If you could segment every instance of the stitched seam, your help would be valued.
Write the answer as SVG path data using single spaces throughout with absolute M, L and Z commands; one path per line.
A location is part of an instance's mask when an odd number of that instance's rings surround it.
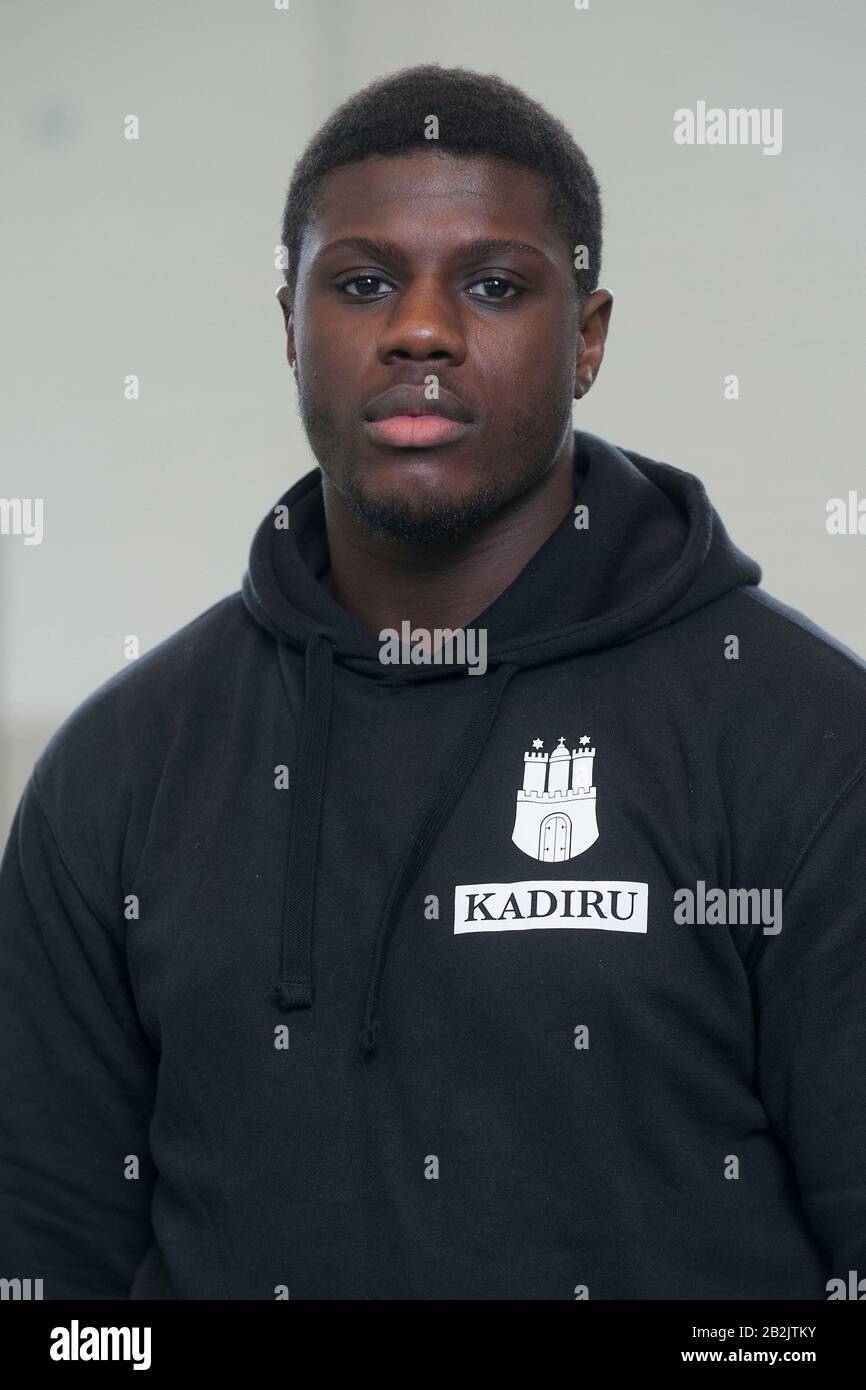
M 807 839 L 800 853 L 795 859 L 783 884 L 783 895 L 788 892 L 800 871 L 809 852 L 842 803 L 866 775 L 866 758 L 864 758 L 820 818 L 812 833 Z
M 80 896 L 90 912 L 108 934 L 112 936 L 112 929 L 92 906 L 88 898 L 82 891 L 48 815 L 36 777 L 36 770 L 34 765 L 31 777 L 35 799 L 65 869 Z M 208 1206 L 197 1194 L 190 1190 L 190 1194 L 204 1216 L 211 1231 L 220 1278 L 225 1298 L 229 1298 L 226 1270 L 221 1248 L 215 1217 Z M 217 1174 L 214 1151 L 208 1134 L 200 1129 L 212 1170 Z M 222 1201 L 217 1184 L 218 1200 Z
M 82 890 L 78 877 L 73 868 L 49 816 L 43 795 L 39 788 L 35 765 L 30 776 L 36 802 L 53 841 L 58 855 L 69 877 L 82 900 L 92 915 L 109 935 L 113 935 L 113 928 L 93 906 L 87 894 Z
M 743 585 L 742 590 L 744 596 L 762 609 L 764 613 L 769 612 L 777 619 L 793 627 L 806 638 L 823 650 L 830 653 L 848 669 L 854 668 L 863 672 L 864 668 L 856 654 L 850 655 L 838 649 L 831 640 L 826 639 L 796 621 L 786 613 L 780 613 L 764 600 L 774 598 L 763 590 L 766 598 L 761 598 L 755 591 L 756 585 Z
M 864 758 L 823 812 L 801 849 L 794 859 L 782 887 L 782 901 L 790 891 L 804 865 L 811 850 L 821 835 L 849 795 L 866 776 L 866 758 Z M 746 948 L 746 957 L 751 957 L 746 965 L 747 976 L 751 978 L 754 970 L 762 958 L 768 938 L 762 933 L 760 928 L 756 928 L 754 935 Z

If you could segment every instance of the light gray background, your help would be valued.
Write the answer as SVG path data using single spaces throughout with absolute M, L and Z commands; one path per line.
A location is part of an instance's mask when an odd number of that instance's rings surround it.
M 863 368 L 862 170 L 864 7 L 859 0 L 660 0 L 592 0 L 589 12 L 576 12 L 572 0 L 436 0 L 293 0 L 287 13 L 262 0 L 41 3 L 4 0 L 2 12 L 3 316 L 0 496 L 44 497 L 45 537 L 40 547 L 0 535 L 0 843 L 31 764 L 53 730 L 84 697 L 124 664 L 122 638 L 135 632 L 144 651 L 239 585 L 255 526 L 282 491 L 314 464 L 298 419 L 274 290 L 282 279 L 274 264 L 283 196 L 294 160 L 336 103 L 375 77 L 424 60 L 498 73 L 546 103 L 585 148 L 602 186 L 607 221 L 602 280 L 616 297 L 600 380 L 574 414 L 579 426 L 700 475 L 735 541 L 761 562 L 766 589 L 799 608 L 861 654 L 866 652 L 866 536 L 828 536 L 826 500 L 865 487 L 860 414 Z M 672 112 L 700 100 L 723 107 L 783 108 L 783 149 L 775 158 L 754 147 L 676 147 Z M 132 112 L 142 121 L 139 142 L 123 139 L 123 119 Z M 723 376 L 740 375 L 741 400 L 723 399 Z M 124 400 L 125 374 L 141 376 L 141 400 Z

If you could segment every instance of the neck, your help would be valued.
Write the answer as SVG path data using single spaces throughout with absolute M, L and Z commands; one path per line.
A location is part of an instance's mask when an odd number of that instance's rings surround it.
M 571 430 L 552 467 L 534 488 L 517 498 L 467 536 L 423 545 L 378 537 L 352 517 L 339 493 L 323 479 L 323 495 L 331 568 L 322 581 L 335 601 L 367 630 L 378 633 L 385 628 L 398 628 L 404 619 L 419 628 L 463 628 L 487 608 L 505 591 L 563 520 L 573 505 L 573 438 Z

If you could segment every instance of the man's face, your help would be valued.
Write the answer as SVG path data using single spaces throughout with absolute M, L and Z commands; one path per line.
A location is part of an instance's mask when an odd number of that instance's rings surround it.
M 530 169 L 488 157 L 459 157 L 423 149 L 399 156 L 376 156 L 333 170 L 321 185 L 317 211 L 304 233 L 294 302 L 285 288 L 280 294 L 288 326 L 288 356 L 297 359 L 300 414 L 326 483 L 340 494 L 352 515 L 381 535 L 414 541 L 457 536 L 482 522 L 544 478 L 571 435 L 571 403 L 590 383 L 600 361 L 611 296 L 597 291 L 585 307 L 582 337 L 570 250 L 551 218 L 547 183 Z M 472 246 L 491 241 L 521 243 L 517 246 Z M 406 394 L 382 395 L 404 384 L 412 389 Z

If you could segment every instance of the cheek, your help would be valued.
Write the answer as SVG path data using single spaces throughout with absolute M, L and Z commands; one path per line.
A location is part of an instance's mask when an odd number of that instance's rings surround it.
M 569 390 L 573 381 L 576 344 L 561 316 L 540 312 L 506 325 L 496 334 L 485 333 L 476 335 L 472 353 L 478 378 L 484 385 L 491 399 L 495 396 L 500 406 L 512 415 L 522 415 L 540 398 L 549 399 Z
M 328 298 L 310 294 L 299 298 L 295 324 L 295 342 L 302 368 L 309 382 L 329 381 L 335 384 L 348 384 L 357 371 L 364 352 L 359 333 L 359 326 L 352 321 L 352 315 L 344 312 Z
M 357 382 L 362 356 L 344 336 L 324 333 L 320 335 L 310 335 L 299 349 L 299 356 L 302 363 L 301 370 L 307 394 L 333 417 L 339 417 L 343 412 L 356 412 L 362 393 Z

